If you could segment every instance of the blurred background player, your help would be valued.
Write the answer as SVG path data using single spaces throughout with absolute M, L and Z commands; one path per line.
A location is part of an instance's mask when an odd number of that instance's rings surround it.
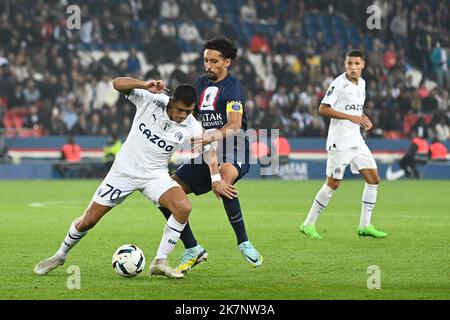
M 239 81 L 229 74 L 228 69 L 236 56 L 237 50 L 229 39 L 222 37 L 216 37 L 206 42 L 204 46 L 203 59 L 206 75 L 196 80 L 195 85 L 197 95 L 197 105 L 203 128 L 208 130 L 199 142 L 205 145 L 215 141 L 219 141 L 242 130 L 247 130 L 247 117 L 244 110 L 245 100 L 243 89 Z M 220 157 L 220 174 L 212 175 L 208 167 L 202 160 L 181 166 L 172 177 L 179 183 L 187 194 L 192 192 L 198 196 L 212 190 L 217 182 L 223 180 L 227 183 L 233 185 L 249 171 L 249 148 L 248 139 L 241 143 L 235 143 L 232 151 L 223 149 Z M 248 239 L 239 199 L 235 198 L 222 197 L 223 204 L 230 223 L 235 233 L 239 250 L 251 266 L 258 267 L 263 263 L 263 258 Z M 176 269 L 183 272 L 187 271 L 197 264 L 207 259 L 207 252 L 197 241 L 188 223 L 180 237 L 186 249 L 181 258 L 181 263 Z M 165 208 L 160 208 L 167 219 L 170 215 L 170 211 Z
M 357 232 L 359 236 L 369 236 L 377 238 L 384 238 L 387 234 L 376 229 L 371 223 L 371 216 L 376 202 L 378 185 L 380 181 L 376 163 L 361 134 L 360 129 L 368 130 L 372 128 L 372 123 L 367 116 L 362 113 L 365 99 L 365 81 L 361 77 L 361 73 L 365 65 L 364 54 L 358 50 L 351 50 L 346 53 L 345 60 L 345 72 L 338 77 L 332 82 L 321 103 L 319 113 L 323 116 L 331 118 L 326 146 L 327 156 L 326 182 L 319 191 L 307 216 L 300 228 L 301 232 L 314 239 L 322 239 L 321 235 L 316 231 L 315 223 L 322 210 L 326 208 L 334 192 L 339 186 L 344 176 L 346 167 L 350 164 L 352 173 L 360 173 L 366 181 L 362 199 L 362 206 L 360 223 Z
M 34 273 L 44 275 L 65 262 L 68 253 L 105 214 L 128 197 L 134 191 L 139 190 L 150 200 L 157 205 L 162 205 L 171 211 L 172 215 L 168 218 L 156 256 L 150 266 L 150 274 L 155 275 L 163 275 L 170 278 L 183 278 L 183 274 L 171 268 L 167 263 L 167 257 L 172 251 L 186 223 L 191 210 L 191 205 L 185 193 L 175 181 L 168 175 L 168 161 L 173 153 L 194 135 L 201 135 L 203 130 L 200 125 L 191 114 L 195 106 L 196 95 L 193 87 L 189 85 L 181 85 L 175 89 L 172 99 L 158 92 L 165 89 L 163 82 L 155 81 L 147 82 L 126 77 L 114 79 L 113 85 L 116 90 L 127 95 L 129 100 L 135 104 L 137 109 L 131 130 L 126 140 L 118 154 L 111 169 L 94 195 L 91 202 L 83 215 L 74 220 L 59 250 L 51 257 L 42 261 L 35 266 Z
M 103 160 L 105 167 L 106 171 L 109 171 L 114 161 L 116 156 L 120 150 L 122 146 L 122 142 L 119 137 L 117 133 L 113 133 L 108 139 L 105 146 L 103 148 Z
M 393 172 L 392 166 L 387 167 L 386 178 L 388 180 L 396 180 L 405 176 L 408 178 L 414 178 L 418 179 L 421 178 L 421 174 L 419 173 L 418 166 L 425 165 L 430 161 L 437 162 L 443 162 L 447 161 L 447 154 L 448 152 L 446 146 L 435 137 L 429 145 L 427 140 L 413 135 L 413 137 L 407 151 L 398 163 L 401 169 Z

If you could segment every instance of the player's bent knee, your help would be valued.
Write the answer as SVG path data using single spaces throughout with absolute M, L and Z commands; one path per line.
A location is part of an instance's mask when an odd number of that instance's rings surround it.
M 175 206 L 175 209 L 173 213 L 175 213 L 180 216 L 189 216 L 190 213 L 192 209 L 192 207 L 189 201 L 180 201 L 182 202 L 178 202 Z

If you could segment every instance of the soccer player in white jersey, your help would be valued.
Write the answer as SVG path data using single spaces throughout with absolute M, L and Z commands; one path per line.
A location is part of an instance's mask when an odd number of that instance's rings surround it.
M 34 270 L 35 274 L 44 275 L 64 263 L 68 253 L 104 215 L 135 191 L 139 190 L 151 201 L 155 204 L 170 208 L 172 215 L 168 220 L 155 258 L 150 265 L 150 274 L 155 275 L 162 275 L 172 278 L 183 278 L 183 274 L 171 268 L 167 263 L 167 257 L 171 253 L 187 222 L 191 209 L 191 205 L 185 193 L 176 181 L 170 178 L 168 171 L 168 162 L 173 153 L 194 136 L 201 135 L 203 131 L 202 127 L 191 114 L 195 106 L 196 96 L 195 89 L 189 85 L 181 85 L 176 88 L 171 98 L 160 92 L 166 89 L 163 81 L 143 81 L 126 77 L 114 78 L 113 85 L 115 89 L 127 95 L 128 99 L 136 106 L 136 112 L 130 132 L 107 175 L 95 193 L 88 207 L 83 215 L 73 221 L 65 238 L 58 251 L 51 257 L 37 264 Z M 216 185 L 216 191 L 231 198 L 235 195 L 235 187 L 223 183 Z M 219 170 L 216 163 L 215 172 Z
M 322 239 L 321 235 L 316 231 L 315 223 L 322 210 L 326 208 L 334 192 L 339 186 L 345 172 L 346 167 L 350 165 L 352 173 L 362 175 L 365 180 L 365 185 L 362 198 L 362 206 L 360 223 L 356 233 L 360 236 L 368 236 L 376 238 L 383 238 L 387 236 L 385 232 L 377 230 L 371 223 L 371 216 L 376 202 L 378 185 L 380 181 L 376 163 L 361 134 L 360 127 L 366 130 L 372 129 L 372 124 L 368 117 L 362 113 L 365 99 L 365 81 L 360 76 L 365 65 L 364 54 L 358 50 L 351 50 L 346 53 L 345 60 L 345 72 L 336 78 L 330 85 L 321 103 L 319 110 L 320 115 L 331 118 L 326 145 L 326 149 L 328 154 L 326 172 L 327 177 L 326 182 L 319 191 L 305 220 L 299 229 L 307 236 L 316 239 Z

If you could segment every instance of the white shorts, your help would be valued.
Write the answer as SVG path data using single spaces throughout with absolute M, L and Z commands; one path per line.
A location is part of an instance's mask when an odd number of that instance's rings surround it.
M 119 172 L 112 168 L 107 175 L 97 190 L 92 199 L 94 201 L 105 206 L 114 207 L 122 202 L 127 197 L 135 191 L 138 190 L 142 192 L 146 197 L 156 205 L 159 206 L 159 199 L 165 192 L 173 187 L 179 187 L 179 184 L 174 180 L 170 178 L 169 173 L 162 172 L 153 178 L 146 178 L 146 179 L 135 177 Z
M 357 175 L 361 169 L 377 169 L 377 166 L 372 154 L 366 144 L 362 144 L 361 146 L 356 147 L 346 150 L 338 150 L 328 151 L 328 155 L 326 173 L 327 176 L 335 179 L 342 180 L 345 172 L 346 167 L 350 164 L 351 172 Z

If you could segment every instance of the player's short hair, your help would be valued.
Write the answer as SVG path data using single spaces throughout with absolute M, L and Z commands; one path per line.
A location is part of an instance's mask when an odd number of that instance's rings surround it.
M 196 102 L 196 93 L 195 89 L 192 85 L 186 84 L 182 84 L 177 87 L 174 92 L 172 98 L 175 101 L 180 101 L 184 103 L 186 105 L 190 105 Z
M 237 52 L 237 48 L 234 46 L 232 41 L 228 38 L 223 36 L 219 36 L 214 38 L 207 41 L 204 46 L 204 50 L 208 49 L 212 50 L 216 50 L 220 52 L 225 58 L 234 59 L 236 58 Z
M 359 57 L 363 60 L 365 60 L 365 56 L 363 52 L 361 50 L 355 49 L 351 49 L 346 52 L 345 57 Z

